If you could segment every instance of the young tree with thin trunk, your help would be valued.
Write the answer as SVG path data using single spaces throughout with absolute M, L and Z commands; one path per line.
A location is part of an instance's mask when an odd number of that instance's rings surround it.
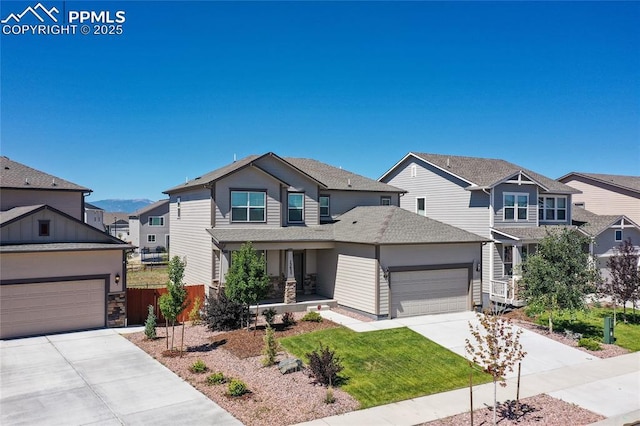
M 614 314 L 616 304 L 622 304 L 623 308 L 624 319 L 626 323 L 626 302 L 632 302 L 635 314 L 635 305 L 640 297 L 640 274 L 638 270 L 638 251 L 634 246 L 630 238 L 620 243 L 618 247 L 614 248 L 614 254 L 607 260 L 607 266 L 610 272 L 611 278 L 603 282 L 601 292 L 612 297 L 614 305 Z
M 186 266 L 186 262 L 175 255 L 170 261 L 168 265 L 168 270 L 169 280 L 167 284 L 167 292 L 160 297 L 159 302 L 161 311 L 166 320 L 171 323 L 172 327 L 171 346 L 172 351 L 173 347 L 175 332 L 175 322 L 180 314 L 184 311 L 188 304 L 187 296 L 188 294 L 183 282 L 184 272 Z
M 494 387 L 493 424 L 497 425 L 497 383 L 506 387 L 505 376 L 507 372 L 513 371 L 513 367 L 521 361 L 526 354 L 523 350 L 519 340 L 522 333 L 522 329 L 514 331 L 509 320 L 489 311 L 485 311 L 484 315 L 477 314 L 479 325 L 473 326 L 469 321 L 469 326 L 473 339 L 466 339 L 465 349 L 472 362 L 479 365 L 486 372 L 492 376 Z
M 519 291 L 529 305 L 535 305 L 540 306 L 549 311 L 549 331 L 553 332 L 553 313 L 560 309 L 576 310 L 583 309 L 585 305 L 585 296 L 593 291 L 598 280 L 598 273 L 590 260 L 588 250 L 590 239 L 575 230 L 569 229 L 563 229 L 562 231 L 550 232 L 539 242 L 536 253 L 527 257 L 522 264 L 522 278 L 519 282 L 520 287 Z
M 233 252 L 232 257 L 231 265 L 226 275 L 225 290 L 225 294 L 229 300 L 245 305 L 247 308 L 247 330 L 249 330 L 249 318 L 250 314 L 248 309 L 251 304 L 256 304 L 267 295 L 269 288 L 269 278 L 266 271 L 266 263 L 264 255 L 259 255 L 253 248 L 251 242 L 246 242 L 241 246 L 240 250 Z

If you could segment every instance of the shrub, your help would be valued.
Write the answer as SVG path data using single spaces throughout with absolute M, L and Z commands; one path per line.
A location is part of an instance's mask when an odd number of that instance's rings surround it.
M 193 373 L 202 373 L 207 372 L 208 368 L 204 362 L 203 360 L 197 359 L 189 368 L 189 370 Z
M 269 326 L 273 326 L 275 318 L 276 314 L 277 316 L 277 311 L 273 308 L 268 308 L 270 309 L 265 309 L 262 313 L 268 325 Z
M 590 338 L 581 338 L 578 342 L 578 346 L 593 351 L 597 351 L 602 349 L 599 342 L 594 339 Z
M 266 331 L 266 333 L 263 339 L 265 345 L 263 349 L 263 353 L 265 356 L 262 361 L 264 366 L 270 366 L 275 364 L 275 360 L 279 349 L 279 345 L 275 337 L 274 330 L 268 324 Z
M 243 395 L 248 392 L 248 390 L 246 384 L 240 380 L 236 379 L 233 379 L 229 382 L 228 387 L 228 394 L 232 396 L 238 397 Z
M 144 332 L 147 339 L 154 339 L 157 337 L 156 332 L 156 317 L 154 313 L 154 308 L 151 304 L 148 307 L 148 314 L 147 318 L 145 322 L 145 327 Z
M 205 316 L 204 320 L 209 328 L 214 331 L 228 331 L 238 329 L 242 327 L 242 321 L 247 313 L 247 308 L 240 304 L 229 300 L 223 292 L 218 296 L 212 293 L 208 296 L 205 307 Z
M 196 325 L 200 323 L 201 319 L 200 310 L 202 306 L 202 302 L 201 298 L 198 296 L 194 299 L 193 307 L 189 313 L 188 317 L 192 324 L 192 325 Z
M 318 382 L 325 385 L 330 386 L 337 382 L 339 372 L 343 370 L 340 359 L 336 356 L 334 351 L 324 346 L 320 342 L 320 348 L 316 351 L 305 354 L 309 360 L 309 367 L 313 375 Z
M 294 316 L 292 312 L 286 312 L 282 314 L 282 324 L 286 327 L 288 327 L 295 324 L 295 320 Z
M 206 379 L 206 383 L 209 385 L 216 385 L 225 383 L 227 381 L 225 377 L 222 372 L 215 372 L 217 373 L 210 374 Z
M 324 402 L 326 404 L 333 404 L 335 401 L 335 397 L 333 391 L 333 387 L 331 386 L 329 386 L 326 391 Z
M 323 318 L 322 317 L 318 312 L 314 311 L 309 311 L 309 312 L 305 314 L 303 318 L 301 319 L 302 321 L 315 322 L 322 322 Z

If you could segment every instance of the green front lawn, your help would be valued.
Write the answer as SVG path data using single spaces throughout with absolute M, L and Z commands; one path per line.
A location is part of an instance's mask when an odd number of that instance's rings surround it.
M 319 348 L 320 343 L 331 348 L 341 360 L 344 370 L 339 374 L 346 379 L 341 388 L 360 401 L 361 409 L 455 389 L 468 386 L 470 366 L 465 359 L 418 334 L 407 328 L 402 328 L 362 333 L 357 333 L 342 327 L 279 339 L 281 343 L 289 352 L 308 363 L 306 354 Z M 474 369 L 474 384 L 490 382 L 491 376 Z
M 572 313 L 568 312 L 554 313 L 553 326 L 555 331 L 562 331 L 566 329 L 583 334 L 583 337 L 593 338 L 601 342 L 603 341 L 604 316 L 609 316 L 613 318 L 613 310 L 609 308 L 599 308 L 593 307 L 584 312 L 581 311 Z M 616 344 L 631 351 L 640 351 L 640 315 L 637 310 L 634 317 L 631 309 L 627 309 L 627 323 L 623 322 L 622 309 L 616 309 L 617 323 L 614 329 L 614 335 L 616 339 Z M 537 323 L 544 326 L 548 326 L 548 313 L 543 313 L 535 319 Z

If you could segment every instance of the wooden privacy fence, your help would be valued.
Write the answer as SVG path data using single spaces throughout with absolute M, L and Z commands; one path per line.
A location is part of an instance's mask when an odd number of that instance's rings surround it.
M 151 288 L 147 289 L 141 288 L 127 288 L 127 313 L 128 325 L 140 325 L 145 323 L 148 313 L 148 305 L 154 306 L 154 311 L 157 318 L 157 323 L 159 326 L 164 324 L 165 320 L 160 311 L 159 304 L 159 299 L 162 294 L 167 293 L 167 288 Z M 187 321 L 194 304 L 196 297 L 199 297 L 202 305 L 204 305 L 204 285 L 197 285 L 195 286 L 186 286 L 188 302 L 187 308 L 177 317 L 179 322 Z

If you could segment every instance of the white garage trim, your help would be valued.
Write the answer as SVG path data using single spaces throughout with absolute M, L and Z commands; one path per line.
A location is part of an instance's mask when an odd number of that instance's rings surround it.
M 422 265 L 399 267 L 389 267 L 389 317 L 397 317 L 467 311 L 471 308 L 472 281 L 473 275 L 473 263 L 468 264 Z
M 65 277 L 10 280 L 0 282 L 0 339 L 62 332 L 76 330 L 105 327 L 107 320 L 107 308 L 106 304 L 109 275 L 99 275 L 95 276 Z

